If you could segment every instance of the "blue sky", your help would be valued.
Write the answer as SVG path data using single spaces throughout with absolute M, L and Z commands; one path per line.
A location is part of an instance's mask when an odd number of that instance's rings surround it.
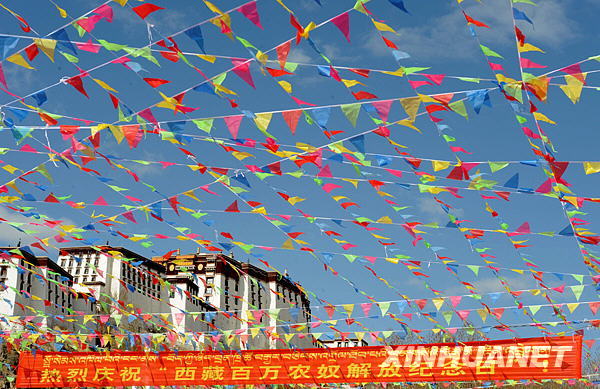
M 249 254 L 235 246 L 235 258 L 260 265 L 259 258 L 288 273 L 311 292 L 313 304 L 318 305 L 317 297 L 334 304 L 367 303 L 364 293 L 379 301 L 434 297 L 431 287 L 443 297 L 470 294 L 460 282 L 472 283 L 489 307 L 510 307 L 516 304 L 504 291 L 495 273 L 482 267 L 477 275 L 464 265 L 485 266 L 476 248 L 487 248 L 511 290 L 540 289 L 531 275 L 509 270 L 527 268 L 522 256 L 531 260 L 544 272 L 544 284 L 550 288 L 567 284 L 566 292 L 549 291 L 553 301 L 577 302 L 568 287 L 580 282 L 562 273 L 589 275 L 574 236 L 525 235 L 513 239 L 529 241 L 517 252 L 505 235 L 489 231 L 481 240 L 469 240 L 455 228 L 446 228 L 449 217 L 431 193 L 419 193 L 419 178 L 386 139 L 368 131 L 376 127 L 370 117 L 377 113 L 364 106 L 355 127 L 346 120 L 338 105 L 358 102 L 340 81 L 320 75 L 316 66 L 299 65 L 292 74 L 273 79 L 254 62 L 250 68 L 256 89 L 230 71 L 222 85 L 235 92 L 236 108 L 214 94 L 192 91 L 185 94 L 184 105 L 198 109 L 186 115 L 161 108 L 152 110 L 158 121 L 184 120 L 185 145 L 176 145 L 148 133 L 136 149 L 115 141 L 107 129 L 101 132 L 101 153 L 139 175 L 139 182 L 100 157 L 86 165 L 104 177 L 104 181 L 61 162 L 45 164 L 55 182 L 31 174 L 40 185 L 17 182 L 18 187 L 37 201 L 17 201 L 12 207 L 33 207 L 28 214 L 0 207 L 0 216 L 9 221 L 38 223 L 34 211 L 69 225 L 84 226 L 95 220 L 96 230 L 79 231 L 85 242 L 120 244 L 147 256 L 160 255 L 177 248 L 195 252 L 198 245 L 190 241 L 154 238 L 154 233 L 175 237 L 183 230 L 220 243 L 231 243 L 218 233 L 229 232 L 236 242 L 276 248 L 270 251 L 254 247 Z M 416 96 L 404 77 L 372 72 L 367 79 L 344 68 L 394 71 L 402 67 L 427 67 L 426 74 L 447 74 L 442 84 L 419 87 L 420 94 L 439 94 L 490 88 L 491 107 L 484 106 L 478 115 L 467 102 L 468 120 L 451 112 L 436 113 L 449 128 L 443 131 L 470 154 L 458 153 L 464 162 L 482 162 L 470 174 L 498 182 L 496 190 L 510 190 L 510 201 L 486 200 L 500 216 L 492 219 L 481 196 L 494 193 L 460 189 L 458 199 L 447 192 L 434 196 L 452 207 L 451 212 L 470 228 L 499 229 L 499 217 L 513 231 L 527 221 L 533 232 L 560 232 L 569 224 L 563 206 L 555 199 L 502 186 L 518 172 L 520 188 L 536 189 L 547 179 L 516 120 L 512 108 L 499 92 L 493 76 L 456 2 L 404 0 L 410 15 L 382 0 L 366 4 L 375 17 L 399 32 L 383 34 L 410 57 L 397 62 L 366 15 L 350 10 L 350 45 L 331 22 L 309 33 L 314 46 L 328 57 L 343 79 L 362 82 L 351 91 L 367 90 L 381 100 L 394 99 L 388 122 L 395 122 L 407 116 L 396 99 Z M 352 152 L 358 151 L 348 139 L 364 133 L 365 157 L 373 165 L 356 168 L 349 161 L 329 160 L 333 152 L 323 152 L 323 165 L 329 165 L 333 178 L 314 179 L 320 170 L 312 163 L 302 166 L 303 177 L 271 176 L 262 179 L 247 172 L 247 165 L 265 166 L 282 159 L 265 150 L 265 138 L 247 117 L 240 126 L 239 138 L 256 140 L 255 149 L 235 144 L 221 117 L 301 108 L 276 83 L 282 79 L 292 84 L 294 97 L 318 106 L 333 105 L 325 129 L 341 132 L 328 139 L 319 126 L 301 119 L 294 136 L 278 113 L 274 114 L 268 130 L 282 149 L 299 152 L 298 142 L 320 147 L 340 140 Z M 548 67 L 531 71 L 538 76 L 599 54 L 594 46 L 600 32 L 593 16 L 599 11 L 597 1 L 539 1 L 538 6 L 516 3 L 535 23 L 517 22 L 530 43 L 546 51 L 524 53 L 525 57 Z M 585 175 L 581 161 L 597 161 L 598 124 L 593 111 L 600 101 L 595 88 L 584 88 L 580 102 L 574 105 L 555 84 L 550 86 L 548 102 L 534 101 L 539 110 L 558 124 L 541 123 L 555 147 L 555 159 L 572 162 L 563 177 L 577 196 L 596 197 L 600 174 Z M 200 74 L 182 62 L 172 63 L 154 52 L 160 67 L 141 57 L 133 58 L 137 72 L 110 61 L 126 53 L 101 50 L 97 53 L 77 50 L 78 68 L 95 69 L 90 75 L 111 85 L 122 104 L 135 113 L 161 101 L 159 91 L 170 97 L 204 81 Z M 141 48 L 214 16 L 200 1 L 154 1 L 164 8 L 142 21 L 131 9 L 138 1 L 122 7 L 113 1 L 114 21 L 101 20 L 93 31 L 80 38 L 72 26 L 65 28 L 72 41 L 102 40 Z M 207 214 L 198 219 L 183 211 L 177 216 L 163 200 L 163 223 L 134 210 L 135 224 L 126 220 L 113 228 L 127 235 L 148 234 L 140 243 L 124 239 L 91 217 L 100 213 L 110 216 L 127 211 L 121 205 L 149 204 L 213 182 L 214 178 L 184 166 L 197 163 L 244 172 L 249 186 L 232 179 L 231 184 L 245 190 L 237 196 L 223 185 L 210 185 L 216 196 L 198 188 L 195 193 L 201 202 L 179 195 L 180 205 Z M 5 5 L 25 18 L 34 30 L 25 34 L 7 11 L 0 14 L 3 34 L 23 36 L 9 54 L 32 43 L 28 37 L 43 37 L 102 4 L 102 1 L 55 1 L 69 15 L 63 19 L 51 1 L 37 1 L 35 9 L 22 2 L 10 1 Z M 520 78 L 510 4 L 504 1 L 478 2 L 467 0 L 460 4 L 471 17 L 491 27 L 475 29 L 482 44 L 502 55 L 503 75 Z M 446 179 L 450 169 L 434 172 L 430 160 L 455 161 L 455 156 L 426 114 L 414 122 L 420 133 L 403 125 L 390 125 L 390 138 L 414 157 L 425 159 L 419 170 L 438 177 L 431 185 L 469 188 L 469 182 Z M 41 107 L 49 112 L 99 123 L 121 123 L 106 91 L 86 76 L 83 81 L 90 99 L 61 83 L 46 90 L 48 100 Z M 232 30 L 265 53 L 295 35 L 288 13 L 273 0 L 258 0 L 257 5 L 264 31 L 236 12 L 232 12 Z M 3 60 L 2 64 L 10 92 L 27 97 L 79 71 L 56 51 L 54 63 L 40 53 L 29 70 Z M 6 116 L 18 126 L 36 126 L 30 137 L 17 144 L 10 130 L 1 132 L 4 147 L 17 150 L 26 144 L 42 152 L 46 144 L 59 151 L 72 147 L 55 128 L 46 130 L 33 112 L 21 119 L 7 107 L 24 107 L 4 92 L 0 97 Z M 311 21 L 319 24 L 353 7 L 354 1 L 286 1 L 304 27 Z M 209 23 L 202 25 L 206 54 L 247 59 L 250 52 Z M 24 234 L 7 225 L 0 226 L 6 245 L 58 235 L 54 230 L 27 225 L 20 228 L 39 232 Z M 287 61 L 322 66 L 326 62 L 305 39 L 293 46 Z M 0 160 L 26 171 L 49 159 L 46 154 L 9 151 Z M 189 54 L 189 61 L 211 78 L 231 69 L 231 59 L 218 57 L 213 64 Z M 373 232 L 396 244 L 385 248 L 363 227 L 350 222 L 364 216 L 374 221 L 387 216 L 396 224 L 372 224 Z M 422 228 L 429 248 L 414 240 L 400 224 L 413 222 L 436 223 L 439 228 Z M 591 231 L 598 231 L 599 204 L 586 202 L 579 216 Z M 397 254 L 420 262 L 427 278 L 416 276 L 403 265 L 384 260 Z M 293 232 L 303 232 L 299 237 L 316 253 L 279 249 Z M 372 330 L 396 330 L 401 327 L 389 318 L 359 319 Z M 82 209 L 40 201 L 50 193 L 88 204 Z M 253 156 L 240 161 L 210 140 L 211 136 Z M 501 321 L 516 325 L 531 322 L 520 310 L 507 310 Z M 174 37 L 182 52 L 200 53 L 198 46 L 183 33 Z M 261 202 L 273 219 L 286 224 L 274 226 L 243 201 Z M 514 334 L 491 330 L 489 337 L 540 335 L 540 330 L 518 328 Z M 572 313 L 562 307 L 569 320 L 591 319 L 592 313 L 583 304 Z M 216 117 L 210 136 L 198 129 L 190 120 Z M 597 294 L 588 275 L 580 302 L 597 301 Z M 356 247 L 344 250 L 322 231 L 335 231 Z M 547 304 L 544 298 L 525 293 L 517 298 L 524 305 Z M 459 262 L 458 275 L 452 275 L 434 254 Z M 492 174 L 485 161 L 511 161 L 507 167 Z M 464 298 L 457 310 L 483 308 L 478 300 Z M 546 306 L 534 316 L 541 321 L 558 320 Z M 409 326 L 420 329 L 432 328 L 431 322 L 415 316 Z M 475 327 L 499 324 L 492 318 L 483 324 L 474 311 L 468 318 Z M 223 12 L 245 2 L 214 0 Z M 170 83 L 152 89 L 143 77 L 166 79 Z M 360 258 L 351 263 L 342 254 L 379 257 L 374 264 Z M 283 172 L 299 171 L 297 164 L 285 159 L 280 165 Z M 282 199 L 278 192 L 305 199 L 294 206 Z M 385 181 L 380 190 L 392 196 L 378 195 L 368 180 Z M 598 61 L 585 61 L 581 66 L 585 73 L 598 69 Z M 242 213 L 222 212 L 236 199 Z M 342 186 L 328 194 L 320 188 L 326 182 Z M 588 73 L 587 86 L 599 85 L 597 74 Z M 60 125 L 83 125 L 77 121 L 62 117 Z M 91 206 L 101 195 L 110 206 Z M 310 223 L 296 209 L 319 218 Z M 90 132 L 83 128 L 75 137 L 83 140 Z M 178 150 L 180 146 L 195 154 L 195 160 Z M 384 196 L 406 209 L 394 210 Z M 390 288 L 364 266 L 368 266 L 390 284 Z M 15 177 L 2 169 L 3 183 Z M 338 205 L 344 201 L 359 204 L 345 209 Z M 550 83 L 564 85 L 564 79 L 556 76 Z M 400 178 L 384 169 L 403 170 Z M 125 199 L 123 193 L 142 200 L 138 203 Z M 463 326 L 456 315 L 449 326 Z M 54 246 L 81 244 L 72 239 Z M 339 274 L 324 270 L 324 260 Z M 430 301 L 423 312 L 436 312 Z M 128 189 L 118 193 L 106 184 Z M 360 179 L 357 185 L 339 178 Z M 349 197 L 336 203 L 331 196 Z M 585 248 L 594 254 L 598 248 L 589 245 Z M 159 161 L 177 164 L 163 168 Z M 361 330 L 355 324 L 343 330 Z M 555 331 L 568 331 L 565 327 L 549 328 Z M 403 312 L 420 312 L 412 306 Z M 355 317 L 364 316 L 356 306 Z M 457 92 L 453 101 L 466 95 Z M 324 310 L 314 311 L 325 319 Z M 36 105 L 30 96 L 25 103 Z

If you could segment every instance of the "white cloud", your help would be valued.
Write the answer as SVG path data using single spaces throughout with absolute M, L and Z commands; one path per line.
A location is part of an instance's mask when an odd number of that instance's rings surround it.
M 34 243 L 33 238 L 25 233 L 21 232 L 4 222 L 0 223 L 0 245 L 11 246 L 16 246 L 20 240 L 24 245 Z M 31 219 L 24 216 L 17 212 L 11 211 L 3 207 L 0 207 L 0 218 L 4 219 L 10 222 L 23 223 L 36 223 L 43 224 L 44 220 Z M 49 236 L 57 235 L 57 232 L 49 227 L 24 224 L 24 225 L 18 227 L 25 230 L 34 230 L 38 232 L 37 235 L 43 238 Z M 64 225 L 76 225 L 76 223 L 66 218 L 61 218 Z
M 425 214 L 433 219 L 432 221 L 441 224 L 446 224 L 449 220 L 448 215 L 442 208 L 440 204 L 436 202 L 433 198 L 427 197 L 420 197 L 417 201 L 417 209 L 421 212 Z M 453 208 L 451 211 L 454 216 L 461 217 L 464 215 L 464 210 L 459 208 Z
M 474 286 L 477 293 L 482 294 L 501 292 L 506 292 L 506 290 L 501 284 L 499 279 L 495 277 L 488 277 L 484 278 L 481 278 L 471 282 Z M 511 290 L 517 291 L 536 287 L 531 279 L 519 278 L 508 278 L 504 277 L 508 284 Z M 464 286 L 459 285 L 455 285 L 445 290 L 446 293 L 453 295 L 461 295 L 466 293 L 467 291 Z
M 312 59 L 309 54 L 307 54 L 304 50 L 304 49 L 297 47 L 293 47 L 290 51 L 287 60 L 289 62 L 308 63 L 312 63 Z
M 407 52 L 417 60 L 465 59 L 481 56 L 476 39 L 471 36 L 462 13 L 457 6 L 451 6 L 445 15 L 426 20 L 423 24 L 416 27 L 399 28 L 400 38 L 394 38 L 390 33 L 386 38 L 393 40 L 401 50 Z M 564 47 L 578 35 L 576 24 L 569 16 L 567 10 L 574 1 L 545 0 L 539 2 L 538 7 L 528 6 L 519 7 L 535 22 L 533 28 L 519 24 L 531 43 L 535 45 L 550 46 L 554 49 Z M 509 48 L 515 44 L 511 11 L 506 0 L 496 0 L 467 7 L 467 13 L 472 17 L 489 25 L 490 29 L 475 27 L 484 45 L 494 48 L 500 47 Z M 368 35 L 363 44 L 375 56 L 389 55 L 388 51 L 376 32 Z

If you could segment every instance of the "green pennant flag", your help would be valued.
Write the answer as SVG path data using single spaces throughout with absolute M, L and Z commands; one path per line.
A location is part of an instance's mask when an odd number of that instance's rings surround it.
M 541 307 L 540 305 L 531 305 L 533 306 L 529 306 L 529 308 L 531 312 L 532 315 L 534 315 L 538 312 Z
M 195 119 L 191 121 L 199 128 L 197 129 L 199 129 L 205 132 L 210 134 L 210 133 L 212 129 L 214 119 Z
M 488 162 L 491 172 L 494 173 L 508 166 L 510 164 L 507 162 Z
M 460 100 L 449 104 L 449 106 L 453 111 L 462 116 L 466 119 L 468 119 L 468 114 L 465 106 L 464 101 Z
M 474 265 L 467 265 L 467 266 L 477 277 L 479 272 L 480 266 Z
M 442 315 L 445 319 L 448 325 L 450 325 L 453 314 L 453 312 L 451 311 L 444 311 L 443 310 Z
M 346 104 L 341 106 L 341 109 L 344 114 L 350 123 L 355 127 L 359 114 L 361 106 L 360 104 L 356 103 L 352 104 Z
M 391 303 L 389 302 L 381 302 L 377 303 L 381 311 L 381 315 L 384 316 L 386 316 L 385 315 L 389 309 Z
M 570 287 L 576 299 L 576 301 L 579 301 L 585 287 L 585 285 L 575 285 Z
M 484 55 L 494 57 L 503 58 L 501 55 L 492 50 L 486 46 L 482 45 L 480 45 L 480 47 Z

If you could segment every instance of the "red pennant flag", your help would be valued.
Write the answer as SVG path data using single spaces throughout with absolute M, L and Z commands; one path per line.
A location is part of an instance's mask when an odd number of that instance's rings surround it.
M 291 46 L 291 41 L 287 41 L 276 48 L 277 55 L 279 64 L 282 69 L 285 67 Z
M 370 70 L 366 69 L 347 69 L 354 73 L 366 78 L 368 78 L 370 73 Z
M 238 11 L 242 13 L 245 17 L 257 26 L 263 30 L 263 26 L 262 26 L 260 21 L 260 17 L 257 10 L 256 1 L 254 1 L 249 3 L 245 4 L 239 8 L 238 7 Z
M 256 88 L 250 72 L 250 62 L 247 60 L 232 59 L 232 63 L 235 67 L 231 70 L 241 78 L 247 83 L 254 88 Z
M 171 206 L 176 213 L 178 216 L 179 214 L 179 210 L 178 212 L 177 204 L 179 204 L 179 202 L 177 198 L 177 196 L 174 196 L 170 198 L 169 197 L 168 201 Z
M 445 74 L 439 74 L 435 75 L 429 74 L 424 75 L 424 76 L 437 85 L 441 85 L 445 76 Z
M 80 127 L 78 126 L 65 125 L 61 125 L 60 128 L 60 132 L 62 136 L 63 140 L 65 140 L 71 138 L 79 131 Z
M 144 82 L 145 81 L 151 86 L 154 88 L 155 88 L 167 83 L 170 83 L 170 81 L 156 78 L 144 78 Z
M 144 19 L 149 15 L 154 12 L 164 9 L 164 8 L 158 6 L 150 3 L 146 3 L 136 7 L 132 8 L 135 13 L 141 18 Z
M 387 46 L 389 47 L 397 50 L 398 48 L 392 41 L 382 36 L 382 38 Z
M 128 143 L 131 149 L 135 148 L 141 140 L 143 135 L 143 131 L 141 130 L 140 125 L 122 125 L 121 128 L 123 132 L 124 136 Z
M 29 60 L 31 61 L 39 54 L 39 50 L 37 46 L 38 45 L 33 44 L 24 49 Z
M 294 74 L 286 71 L 287 70 L 279 69 L 275 69 L 267 67 L 266 68 L 266 69 L 272 77 L 279 77 L 285 75 L 291 75 Z
M 348 12 L 344 12 L 344 13 L 337 16 L 332 19 L 331 20 L 332 23 L 336 25 L 336 26 L 342 33 L 348 42 L 350 42 L 350 26 L 349 22 L 350 22 L 349 14 Z
M 52 193 L 46 197 L 44 201 L 47 202 L 55 203 L 59 203 L 59 201 Z
M 76 76 L 68 79 L 65 82 L 69 84 L 75 88 L 78 91 L 84 95 L 88 98 L 90 98 L 84 88 L 84 86 L 82 80 L 80 76 Z
M 282 114 L 283 118 L 293 134 L 295 134 L 295 133 L 299 119 L 302 114 L 302 110 L 294 110 L 292 111 L 286 111 L 282 112 Z
M 226 208 L 225 212 L 240 212 L 238 206 L 237 200 L 236 200 Z
M 352 92 L 353 96 L 358 100 L 370 99 L 374 99 L 378 98 L 377 96 L 368 92 L 364 91 L 361 91 L 357 92 Z
M 468 23 L 480 27 L 490 28 L 489 26 L 482 22 L 478 21 L 474 19 L 469 16 L 463 11 L 463 15 L 464 15 Z

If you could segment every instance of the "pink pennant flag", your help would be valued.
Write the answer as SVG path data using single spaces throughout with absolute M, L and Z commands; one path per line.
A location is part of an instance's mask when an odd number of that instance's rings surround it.
M 257 10 L 256 1 L 254 1 L 249 3 L 245 4 L 239 8 L 238 7 L 238 11 L 242 13 L 245 17 L 257 26 L 263 30 L 263 26 L 262 26 L 260 21 L 260 17 Z
M 19 150 L 25 152 L 37 152 L 37 150 L 28 144 L 24 144 Z
M 370 332 L 370 335 L 373 342 L 376 342 L 379 334 L 380 332 L 378 331 L 374 331 L 376 332 Z
M 101 195 L 93 204 L 93 205 L 104 206 L 108 206 L 107 202 L 105 200 Z
M 492 70 L 497 71 L 503 71 L 504 69 L 502 65 L 501 64 L 491 63 L 493 62 L 488 62 L 489 65 Z
M 552 180 L 549 178 L 536 189 L 536 192 L 539 193 L 549 193 L 552 189 Z
M 335 307 L 330 305 L 326 306 L 324 308 L 326 311 L 329 318 L 330 319 L 332 319 L 333 316 L 335 311 Z
M 316 106 L 315 104 L 309 103 L 295 97 L 290 95 L 291 98 L 299 105 Z
M 437 85 L 441 85 L 445 77 L 445 74 L 439 74 L 435 75 L 431 74 L 424 74 L 424 76 Z
M 104 18 L 100 15 L 91 15 L 93 16 L 76 21 L 76 25 L 77 24 L 84 30 L 89 33 L 93 30 L 98 22 Z
M 491 313 L 499 320 L 502 318 L 504 312 L 504 308 L 494 308 Z
M 565 284 L 560 285 L 562 286 L 550 288 L 553 290 L 560 293 L 564 293 L 565 285 Z
M 128 212 L 125 212 L 121 215 L 124 217 L 128 220 L 132 222 L 137 224 L 137 222 L 132 212 L 130 211 L 126 211 Z
M 389 121 L 388 120 L 390 110 L 393 103 L 393 100 L 384 100 L 386 101 L 381 101 L 373 102 L 372 104 L 375 108 L 380 116 L 381 119 L 385 122 Z
M 373 304 L 374 303 L 362 303 L 360 304 L 363 312 L 365 316 L 368 316 Z
M 0 83 L 2 83 L 7 90 L 8 88 L 7 83 L 5 77 L 3 69 L 1 63 L 0 66 Z
M 462 300 L 462 296 L 451 296 L 450 299 L 451 303 L 454 308 L 456 308 L 461 301 Z
M 526 135 L 527 136 L 533 139 L 541 139 L 541 137 L 539 134 L 535 133 L 530 129 L 527 127 L 523 126 L 522 129 L 523 131 Z
M 403 172 L 399 170 L 389 169 L 384 169 L 387 171 L 391 174 L 397 177 L 402 177 Z
M 465 320 L 466 320 L 469 315 L 471 311 L 469 310 L 458 310 L 456 312 L 459 318 L 464 321 Z
M 330 169 L 329 165 L 324 165 L 326 166 L 322 167 L 317 175 L 319 177 L 333 177 L 331 172 Z
M 524 68 L 547 68 L 547 66 L 536 63 L 526 58 L 521 58 L 520 61 L 521 67 Z
M 109 5 L 105 4 L 104 4 L 99 7 L 92 12 L 99 15 L 103 18 L 107 20 L 110 24 L 113 20 L 113 10 Z
M 158 123 L 152 112 L 150 108 L 148 108 L 143 110 L 138 113 L 141 117 L 154 124 L 157 125 Z
M 596 315 L 600 307 L 600 302 L 591 302 L 589 303 L 588 304 L 590 309 L 594 315 Z
M 299 119 L 302 114 L 302 110 L 294 110 L 292 111 L 286 111 L 282 112 L 282 116 L 284 120 L 289 127 L 293 135 L 295 133 Z
M 586 83 L 585 81 L 585 77 L 583 76 L 580 64 L 577 63 L 566 67 L 559 70 L 570 75 L 571 75 L 576 78 L 584 84 Z
M 520 227 L 519 226 L 515 232 L 507 233 L 508 236 L 511 236 L 520 235 L 532 233 L 531 232 L 530 226 L 528 222 L 524 222 Z
M 322 186 L 322 189 L 328 193 L 330 193 L 333 189 L 340 188 L 344 187 L 336 184 L 331 183 L 327 183 Z
M 212 191 L 209 189 L 209 185 L 208 184 L 203 186 L 202 186 L 199 188 L 207 192 L 208 193 L 215 195 L 219 195 L 216 192 Z
M 348 42 L 350 42 L 350 26 L 349 22 L 350 22 L 349 14 L 350 13 L 346 12 L 344 13 L 339 15 L 330 20 L 332 21 L 331 22 L 336 25 L 336 26 L 342 33 Z
M 426 81 L 415 81 L 409 80 L 409 82 L 412 88 L 415 89 L 421 86 L 428 85 L 432 85 L 430 82 Z
M 469 152 L 464 149 L 464 148 L 456 146 L 450 146 L 450 149 L 454 152 L 462 152 L 468 154 L 474 154 L 471 152 Z
M 248 60 L 232 59 L 232 63 L 234 67 L 232 71 L 251 86 L 254 88 L 256 88 L 250 72 L 250 63 Z
M 96 44 L 92 43 L 91 38 L 86 42 L 75 42 L 76 45 L 78 49 L 94 53 L 98 53 L 101 48 L 101 45 Z
M 242 120 L 244 116 L 242 115 L 235 115 L 237 116 L 233 116 L 225 117 L 224 120 L 227 126 L 229 131 L 233 137 L 233 138 L 237 139 L 238 135 L 239 128 Z

